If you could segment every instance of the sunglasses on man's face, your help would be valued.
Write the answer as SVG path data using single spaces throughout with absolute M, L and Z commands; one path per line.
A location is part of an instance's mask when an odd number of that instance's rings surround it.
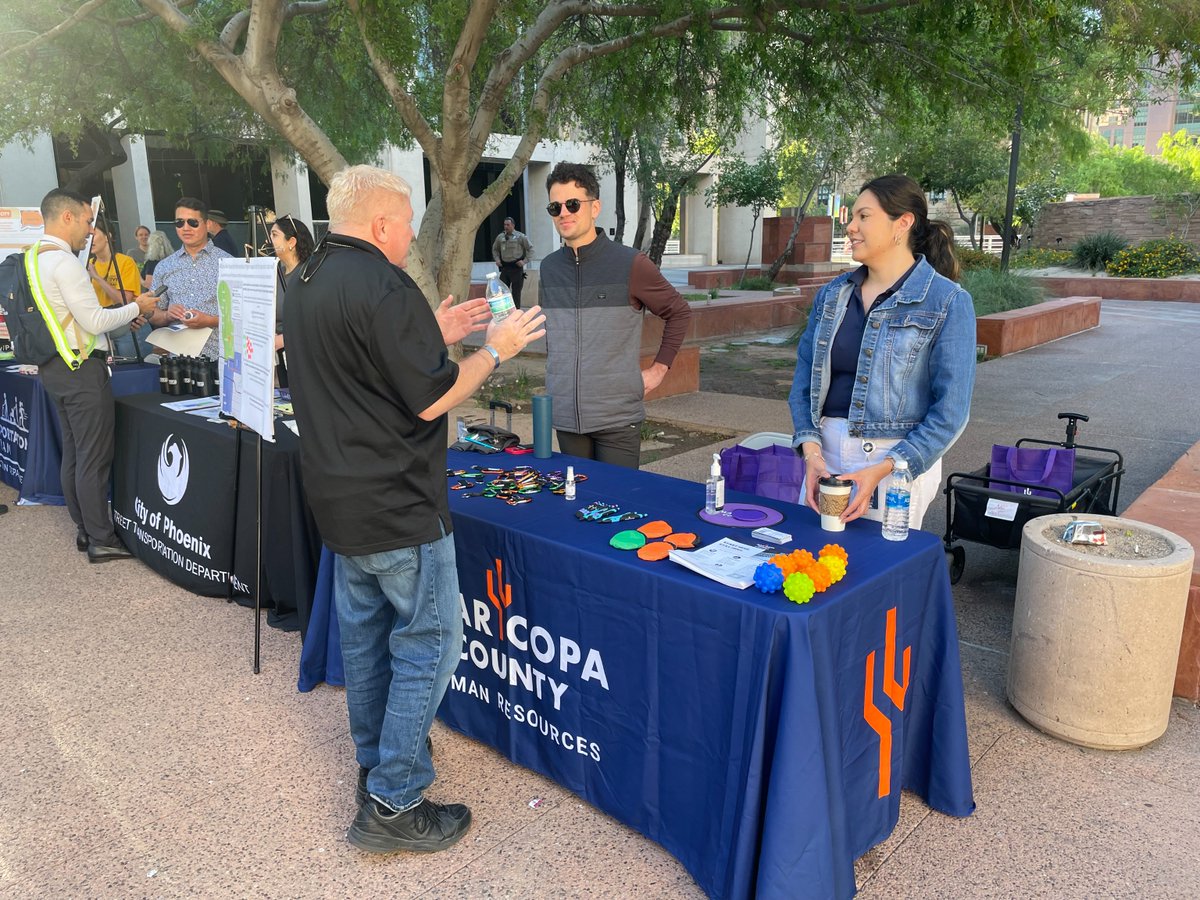
M 185 225 L 192 228 L 197 228 L 201 225 L 201 220 L 194 218 L 178 218 L 173 221 L 176 228 L 183 228 Z
M 571 198 L 561 203 L 557 201 L 549 202 L 546 208 L 549 215 L 554 218 L 558 218 L 564 206 L 569 213 L 574 214 L 579 211 L 583 203 L 588 202 L 595 202 L 590 199 Z

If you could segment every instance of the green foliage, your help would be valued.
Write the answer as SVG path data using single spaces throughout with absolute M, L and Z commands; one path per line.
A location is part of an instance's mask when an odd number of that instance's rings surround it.
M 981 316 L 1034 305 L 1044 300 L 1043 290 L 1028 277 L 1011 273 L 982 269 L 965 273 L 960 283 L 973 299 L 976 315 Z
M 999 270 L 1000 258 L 994 254 L 970 247 L 957 246 L 954 251 L 963 272 L 974 271 L 983 269 L 992 270 Z
M 1072 265 L 1094 272 L 1104 269 L 1117 254 L 1128 246 L 1128 241 L 1123 237 L 1110 230 L 1084 237 L 1072 247 Z
M 1149 156 L 1142 147 L 1124 148 L 1111 146 L 1104 140 L 1098 137 L 1093 140 L 1089 153 L 1079 161 L 1066 167 L 1058 181 L 1066 190 L 1078 193 L 1097 193 L 1104 197 L 1138 196 L 1157 195 L 1188 190 L 1193 178 L 1179 166 L 1165 160 Z
M 732 289 L 742 291 L 772 291 L 774 288 L 774 283 L 769 277 L 763 276 L 749 276 L 732 285 Z
M 707 302 L 710 298 L 709 294 L 704 292 L 691 292 L 681 294 L 682 298 L 690 303 L 695 302 Z
M 1134 247 L 1120 251 L 1107 266 L 1108 274 L 1119 277 L 1166 278 L 1200 270 L 1200 254 L 1195 247 L 1176 238 L 1167 238 L 1147 241 Z
M 753 163 L 736 156 L 723 161 L 717 183 L 706 191 L 706 201 L 709 206 L 737 206 L 750 208 L 756 220 L 765 208 L 777 206 L 782 198 L 783 187 L 780 179 L 778 162 L 773 154 L 765 153 Z
M 1182 188 L 1193 191 L 1200 190 L 1200 135 L 1191 135 L 1183 128 L 1172 134 L 1165 134 L 1159 141 L 1159 147 L 1164 161 L 1188 175 L 1190 182 Z
M 1030 248 L 1014 253 L 1010 260 L 1011 267 L 1018 269 L 1036 269 L 1067 266 L 1071 264 L 1073 257 L 1072 251 L 1044 248 Z

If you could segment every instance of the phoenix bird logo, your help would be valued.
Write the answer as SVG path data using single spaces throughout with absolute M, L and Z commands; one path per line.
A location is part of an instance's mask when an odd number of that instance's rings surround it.
M 157 470 L 159 488 L 167 505 L 175 505 L 182 499 L 187 489 L 189 474 L 189 458 L 186 444 L 181 440 L 175 440 L 171 433 L 164 441 L 159 456 Z

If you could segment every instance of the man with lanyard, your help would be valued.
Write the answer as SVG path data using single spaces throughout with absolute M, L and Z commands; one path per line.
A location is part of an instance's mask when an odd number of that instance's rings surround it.
M 212 243 L 207 230 L 208 212 L 205 203 L 194 198 L 184 197 L 177 200 L 174 224 L 183 247 L 158 263 L 153 273 L 153 289 L 165 287 L 167 291 L 150 317 L 150 323 L 157 328 L 182 321 L 188 328 L 212 327 L 212 331 L 202 348 L 201 355 L 211 359 L 219 359 L 221 355 L 217 290 L 220 260 L 231 256 Z
M 494 260 L 498 266 L 501 280 L 511 288 L 515 307 L 521 309 L 521 297 L 525 275 L 524 268 L 534 248 L 526 235 L 515 230 L 515 221 L 509 216 L 503 222 L 503 231 L 494 241 L 492 250 Z
M 453 306 L 449 297 L 434 314 L 415 282 L 403 271 L 413 236 L 409 185 L 397 175 L 367 165 L 341 170 L 329 183 L 329 235 L 289 281 L 283 333 L 290 357 L 289 380 L 299 429 L 302 471 L 309 502 L 324 542 L 335 553 L 334 602 L 339 625 L 351 732 L 359 765 L 357 815 L 346 836 L 352 845 L 369 852 L 437 851 L 455 844 L 470 827 L 471 815 L 465 804 L 438 804 L 424 795 L 435 774 L 426 738 L 461 652 L 463 630 L 446 479 L 447 411 L 468 399 L 500 364 L 543 335 L 539 308 L 516 312 L 487 327 L 484 347 L 454 363 L 446 346 L 483 327 L 485 302 L 475 301 Z
M 92 230 L 91 202 L 75 192 L 57 189 L 47 194 L 40 205 L 46 237 L 27 252 L 26 277 L 60 352 L 39 367 L 39 377 L 57 409 L 62 433 L 61 480 L 66 506 L 77 527 L 76 545 L 94 563 L 131 557 L 116 536 L 107 504 L 114 447 L 114 405 L 110 375 L 105 358 L 109 352 L 107 332 L 127 329 L 132 320 L 154 308 L 155 298 L 146 292 L 125 306 L 102 309 L 90 284 L 89 275 L 74 253 L 83 249 Z

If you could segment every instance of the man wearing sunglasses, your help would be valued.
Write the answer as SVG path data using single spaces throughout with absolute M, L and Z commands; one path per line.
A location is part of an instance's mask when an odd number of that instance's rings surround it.
M 152 290 L 165 285 L 166 290 L 148 321 L 157 328 L 181 321 L 188 328 L 212 327 L 212 331 L 202 348 L 201 355 L 213 359 L 220 358 L 219 308 L 217 304 L 217 289 L 220 260 L 231 255 L 212 243 L 208 231 L 208 207 L 196 198 L 184 197 L 176 201 L 174 229 L 182 244 L 182 248 L 159 262 L 154 270 Z
M 691 308 L 644 253 L 610 241 L 595 221 L 601 210 L 598 181 L 590 169 L 581 164 L 559 163 L 547 178 L 548 211 L 565 245 L 541 261 L 539 299 L 546 317 L 547 343 L 546 387 L 553 400 L 553 418 L 561 451 L 568 454 L 634 468 L 640 465 L 640 426 L 645 417 L 643 397 L 661 383 L 682 344 Z M 640 369 L 640 350 L 644 309 L 665 321 L 662 340 L 651 367 Z

